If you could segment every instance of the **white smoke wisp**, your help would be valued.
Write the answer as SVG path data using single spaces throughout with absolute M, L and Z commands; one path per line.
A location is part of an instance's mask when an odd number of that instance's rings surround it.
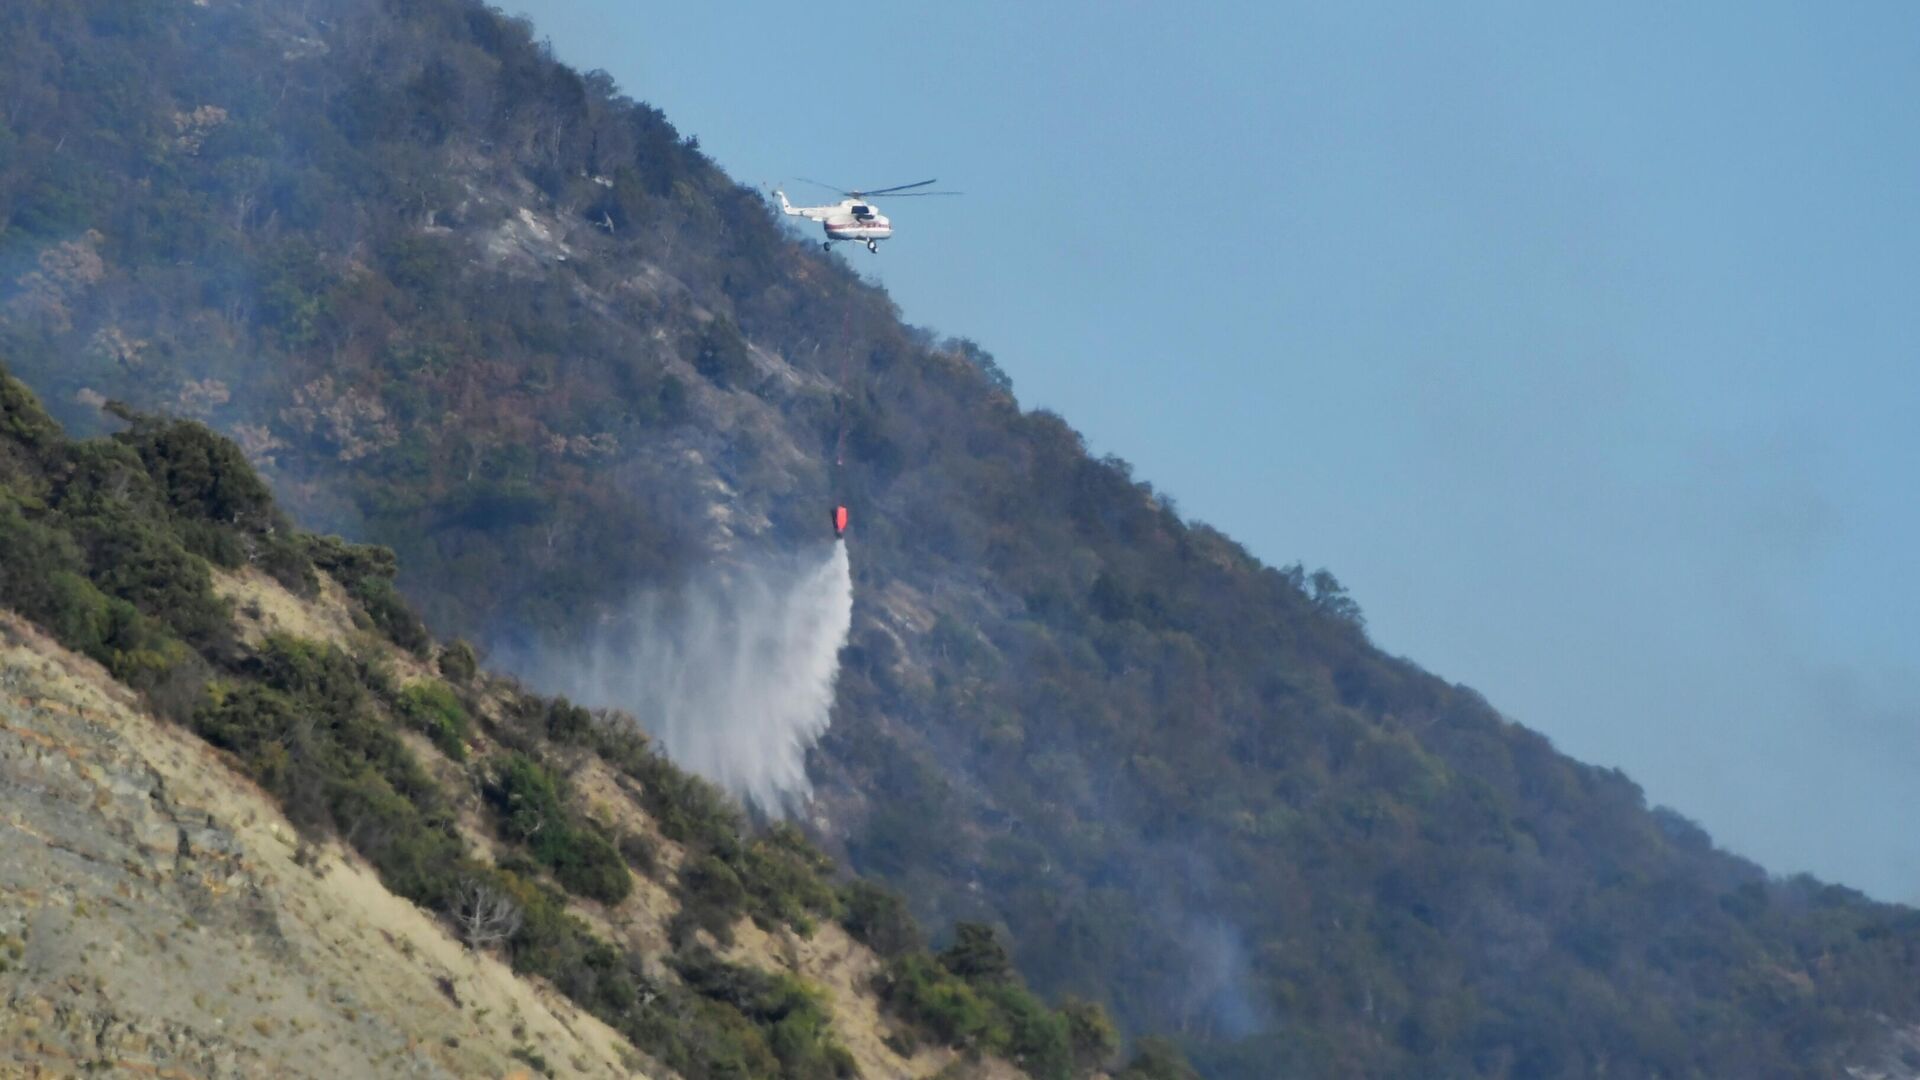
M 826 555 L 710 569 L 677 591 L 639 594 L 615 628 L 581 654 L 545 657 L 542 680 L 580 703 L 629 710 L 658 739 L 671 759 L 770 814 L 782 816 L 799 811 L 812 795 L 804 755 L 829 727 L 840 653 L 849 635 L 852 611 L 852 584 L 846 544 L 837 542 Z

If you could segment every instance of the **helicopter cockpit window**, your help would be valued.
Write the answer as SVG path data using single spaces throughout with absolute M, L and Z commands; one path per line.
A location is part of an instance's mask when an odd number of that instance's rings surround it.
M 859 217 L 866 217 L 871 216 L 872 212 L 870 206 L 856 204 L 851 208 L 853 213 Z

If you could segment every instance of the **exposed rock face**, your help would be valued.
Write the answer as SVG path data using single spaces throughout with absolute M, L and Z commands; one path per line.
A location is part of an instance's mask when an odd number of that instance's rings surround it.
M 592 1076 L 658 1075 L 616 1033 L 491 959 L 466 951 L 421 911 L 385 892 L 367 869 L 338 851 L 305 846 L 267 798 L 194 737 L 153 718 L 91 662 L 69 654 L 11 615 L 0 614 L 0 1003 L 0 1074 L 65 1076 L 89 1068 L 198 1077 L 503 1076 L 543 1061 L 558 1074 Z

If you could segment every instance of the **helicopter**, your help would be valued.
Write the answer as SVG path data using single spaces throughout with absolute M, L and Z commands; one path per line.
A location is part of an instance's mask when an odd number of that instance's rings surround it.
M 961 192 L 916 190 L 938 182 L 933 179 L 892 187 L 862 191 L 841 189 L 803 178 L 803 182 L 825 188 L 845 196 L 841 202 L 832 205 L 801 207 L 792 205 L 783 191 L 777 189 L 773 192 L 784 215 L 802 217 L 821 223 L 827 237 L 822 249 L 830 251 L 835 241 L 863 241 L 869 251 L 877 253 L 879 241 L 890 238 L 893 231 L 890 220 L 871 203 L 872 196 L 911 197 L 938 195 L 957 195 Z

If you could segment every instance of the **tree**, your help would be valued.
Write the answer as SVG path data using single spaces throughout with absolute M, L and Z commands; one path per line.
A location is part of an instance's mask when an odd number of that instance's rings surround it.
M 983 923 L 958 922 L 955 927 L 956 938 L 954 943 L 939 955 L 940 962 L 951 972 L 970 982 L 998 982 L 1007 980 L 1013 971 L 1011 961 L 993 928 Z
M 1073 1067 L 1077 1073 L 1092 1072 L 1106 1067 L 1119 1049 L 1118 1031 L 1100 1004 L 1069 997 L 1060 1006 L 1059 1010 L 1066 1020 Z
M 486 951 L 509 940 L 520 928 L 523 918 L 520 908 L 506 892 L 479 877 L 467 877 L 454 891 L 450 912 L 462 939 L 469 947 L 477 951 Z
M 1353 600 L 1335 576 L 1328 570 L 1323 568 L 1314 572 L 1308 580 L 1311 590 L 1311 600 L 1316 608 L 1326 614 L 1353 624 L 1358 627 L 1363 627 L 1365 621 L 1359 604 Z
M 843 893 L 844 908 L 843 923 L 854 936 L 884 957 L 893 957 L 921 947 L 920 932 L 901 897 L 867 881 L 857 879 L 847 885 Z

